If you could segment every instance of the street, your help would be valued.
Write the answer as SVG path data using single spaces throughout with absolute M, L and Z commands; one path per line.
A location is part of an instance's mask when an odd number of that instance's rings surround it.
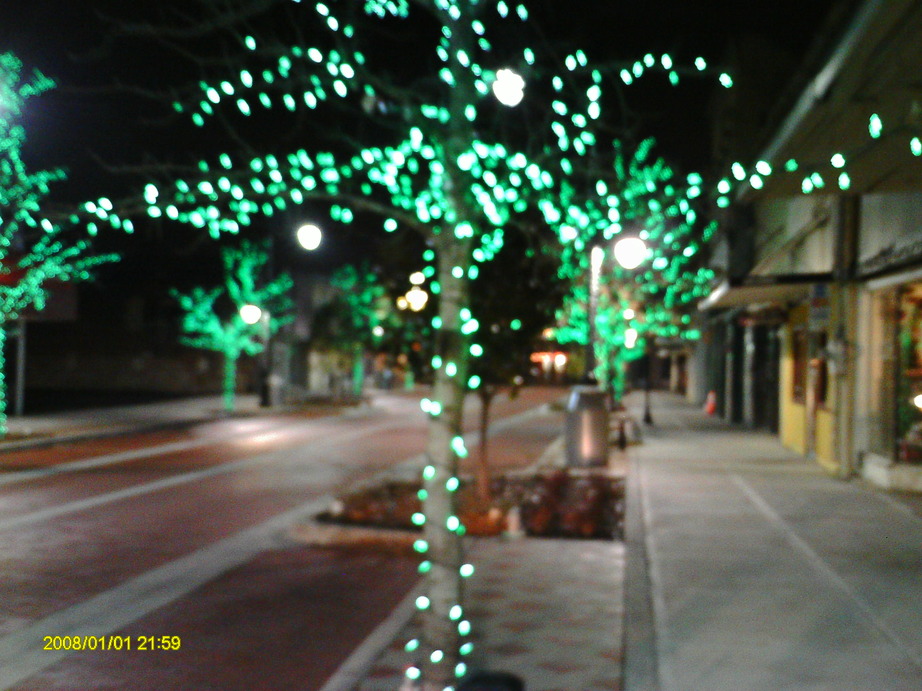
M 376 394 L 373 404 L 318 418 L 288 413 L 224 419 L 192 426 L 5 453 L 0 463 L 0 688 L 36 691 L 86 689 L 318 689 L 417 582 L 415 565 L 410 559 L 370 550 L 313 548 L 298 544 L 287 535 L 291 526 L 326 508 L 337 493 L 402 463 L 416 465 L 425 441 L 425 419 L 418 407 L 419 396 L 401 392 Z M 511 400 L 502 395 L 494 405 L 494 420 L 499 421 L 490 449 L 497 468 L 531 464 L 560 432 L 560 415 L 538 407 L 562 396 L 562 390 L 534 388 Z M 471 401 L 467 430 L 476 424 L 476 401 Z

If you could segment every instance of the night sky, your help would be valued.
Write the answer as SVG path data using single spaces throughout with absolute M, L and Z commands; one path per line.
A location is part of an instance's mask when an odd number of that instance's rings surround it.
M 27 155 L 36 165 L 63 165 L 69 169 L 69 181 L 55 192 L 74 201 L 101 196 L 115 196 L 137 182 L 106 172 L 99 160 L 114 164 L 135 163 L 150 155 L 162 158 L 185 155 L 191 126 L 167 130 L 146 125 L 145 118 L 163 113 L 162 105 L 133 97 L 113 85 L 186 83 L 197 76 L 160 46 L 116 39 L 101 15 L 151 21 L 191 7 L 189 0 L 8 0 L 0 3 L 0 50 L 13 50 L 30 66 L 37 67 L 56 79 L 60 88 L 30 102 L 26 125 L 28 134 Z M 745 35 L 756 35 L 797 55 L 805 52 L 833 2 L 829 0 L 802 2 L 782 0 L 741 3 L 737 0 L 651 0 L 631 3 L 609 0 L 542 0 L 529 3 L 533 18 L 551 44 L 558 40 L 586 49 L 590 58 L 635 60 L 647 52 L 667 52 L 687 62 L 702 54 L 713 64 L 719 64 L 731 42 Z M 710 147 L 706 121 L 709 98 L 715 89 L 689 78 L 677 89 L 646 79 L 625 90 L 633 119 L 642 122 L 641 134 L 657 136 L 659 154 L 690 166 L 705 166 Z
M 152 20 L 192 4 L 185 0 L 7 0 L 0 4 L 0 50 L 10 50 L 59 81 L 59 90 L 31 103 L 28 127 L 31 150 L 68 165 L 75 176 L 94 175 L 93 165 L 84 169 L 86 153 L 92 149 L 108 159 L 130 159 L 144 149 L 150 135 L 127 126 L 145 115 L 139 103 L 118 93 L 88 90 L 120 82 L 127 84 L 190 77 L 176 73 L 177 66 L 165 51 L 159 53 L 148 44 L 138 46 L 126 41 L 113 41 L 102 15 Z M 741 35 L 757 35 L 798 55 L 811 42 L 833 2 L 829 0 L 794 1 L 790 0 L 743 2 L 736 0 L 649 0 L 640 3 L 611 0 L 545 0 L 528 3 L 549 41 L 559 37 L 586 48 L 589 55 L 607 59 L 635 59 L 646 52 L 668 53 L 689 59 L 700 54 L 716 65 L 726 53 L 728 42 Z M 689 118 L 704 105 L 709 90 L 691 82 L 670 94 L 655 85 L 661 104 L 643 94 L 644 84 L 634 89 L 632 107 L 652 114 L 656 109 L 681 112 L 683 102 L 691 105 L 683 111 Z

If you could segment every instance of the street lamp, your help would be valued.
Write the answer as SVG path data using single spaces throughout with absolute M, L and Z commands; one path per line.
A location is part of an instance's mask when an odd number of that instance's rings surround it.
M 312 251 L 318 248 L 322 240 L 322 232 L 318 226 L 312 223 L 308 223 L 301 226 L 296 232 L 296 236 L 299 243 L 304 250 Z
M 241 319 L 247 324 L 252 326 L 261 323 L 263 328 L 264 349 L 262 355 L 262 361 L 260 369 L 260 407 L 267 407 L 271 405 L 270 380 L 271 355 L 269 350 L 271 334 L 271 316 L 269 312 L 252 303 L 241 306 L 239 312 Z
M 271 315 L 255 305 L 245 305 L 240 309 L 240 314 L 245 323 L 253 325 L 262 320 L 264 327 L 264 347 L 260 377 L 260 407 L 271 407 L 274 398 L 272 377 L 273 361 L 272 352 L 273 348 L 271 326 Z M 322 241 L 322 229 L 314 223 L 303 223 L 295 232 L 295 238 L 302 249 L 309 251 L 314 251 L 319 247 Z M 270 279 L 274 271 L 273 265 L 274 251 L 274 235 L 270 235 L 270 262 L 269 267 Z
M 415 312 L 419 312 L 424 308 L 428 301 L 428 293 L 418 286 L 414 286 L 406 293 L 405 298 L 410 309 Z
M 643 240 L 638 237 L 624 237 L 614 244 L 614 256 L 619 265 L 628 270 L 632 270 L 636 268 L 643 262 L 646 257 L 647 249 Z
M 262 317 L 263 310 L 256 305 L 250 304 L 246 304 L 239 309 L 239 313 L 242 320 L 249 325 L 255 325 Z
M 647 257 L 647 246 L 640 237 L 629 236 L 620 239 L 614 244 L 613 252 L 616 260 L 621 267 L 627 270 L 633 270 L 640 266 Z M 648 342 L 645 355 L 646 361 L 644 385 L 645 390 L 643 422 L 648 425 L 653 425 L 650 402 L 652 380 L 652 346 Z M 630 329 L 631 343 L 631 348 L 636 342 L 636 330 Z
M 515 107 L 523 100 L 524 96 L 525 81 L 519 74 L 512 70 L 507 68 L 502 68 L 497 71 L 492 86 L 493 93 L 499 102 L 509 107 Z

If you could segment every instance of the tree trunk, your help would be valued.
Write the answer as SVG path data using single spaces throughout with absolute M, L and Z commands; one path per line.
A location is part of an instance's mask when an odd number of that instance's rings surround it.
M 424 689 L 442 689 L 452 684 L 462 645 L 459 623 L 464 619 L 462 605 L 462 553 L 461 536 L 463 529 L 457 519 L 456 500 L 458 457 L 467 454 L 462 445 L 462 419 L 468 356 L 460 329 L 461 311 L 467 304 L 468 285 L 465 277 L 456 275 L 452 268 L 468 264 L 469 244 L 447 235 L 436 237 L 438 248 L 441 326 L 437 332 L 437 349 L 441 362 L 435 373 L 433 400 L 438 407 L 430 417 L 426 455 L 429 464 L 424 474 L 426 524 L 424 534 L 427 545 L 427 601 L 422 601 L 423 627 L 421 658 Z
M 234 412 L 235 406 L 236 375 L 237 363 L 237 357 L 235 354 L 224 352 L 224 359 L 223 400 L 225 412 L 229 413 Z
M 497 388 L 485 385 L 478 391 L 481 405 L 480 412 L 480 434 L 478 459 L 475 471 L 478 501 L 485 507 L 489 505 L 491 501 L 490 478 L 488 452 L 488 435 L 490 411 L 491 404 L 497 392 Z
M 462 332 L 462 311 L 469 308 L 469 270 L 472 260 L 472 244 L 480 216 L 472 207 L 469 177 L 458 165 L 459 158 L 470 149 L 476 138 L 472 123 L 465 115 L 466 109 L 479 100 L 473 73 L 454 62 L 451 69 L 455 83 L 450 92 L 443 157 L 444 169 L 443 185 L 448 197 L 440 226 L 432 235 L 437 256 L 440 291 L 439 310 L 440 323 L 436 332 L 436 355 L 442 359 L 435 368 L 434 398 L 437 408 L 430 417 L 427 453 L 429 464 L 424 475 L 426 524 L 424 533 L 428 552 L 427 599 L 420 602 L 423 615 L 423 639 L 420 647 L 422 690 L 439 691 L 454 686 L 455 678 L 463 673 L 462 659 L 472 646 L 465 638 L 469 631 L 462 603 L 462 579 L 471 569 L 463 563 L 461 536 L 464 531 L 457 516 L 456 500 L 458 457 L 468 455 L 463 446 L 461 426 L 469 360 L 468 338 Z M 444 26 L 451 28 L 450 53 L 474 55 L 477 38 L 471 22 L 483 8 L 472 2 L 446 3 L 438 9 Z M 466 232 L 456 232 L 464 223 Z
M 362 397 L 365 376 L 364 363 L 364 347 L 360 344 L 356 344 L 353 349 L 353 395 L 357 398 Z
M 7 396 L 6 375 L 6 364 L 4 352 L 7 333 L 5 325 L 0 325 L 0 438 L 4 437 L 8 434 L 7 417 L 7 407 L 8 403 Z

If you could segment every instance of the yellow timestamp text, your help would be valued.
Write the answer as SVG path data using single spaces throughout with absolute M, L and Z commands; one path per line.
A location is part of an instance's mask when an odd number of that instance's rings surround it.
M 83 635 L 43 636 L 44 645 L 43 650 L 48 651 L 174 651 L 181 649 L 181 637 L 176 635 L 122 635 L 110 634 L 108 635 Z

